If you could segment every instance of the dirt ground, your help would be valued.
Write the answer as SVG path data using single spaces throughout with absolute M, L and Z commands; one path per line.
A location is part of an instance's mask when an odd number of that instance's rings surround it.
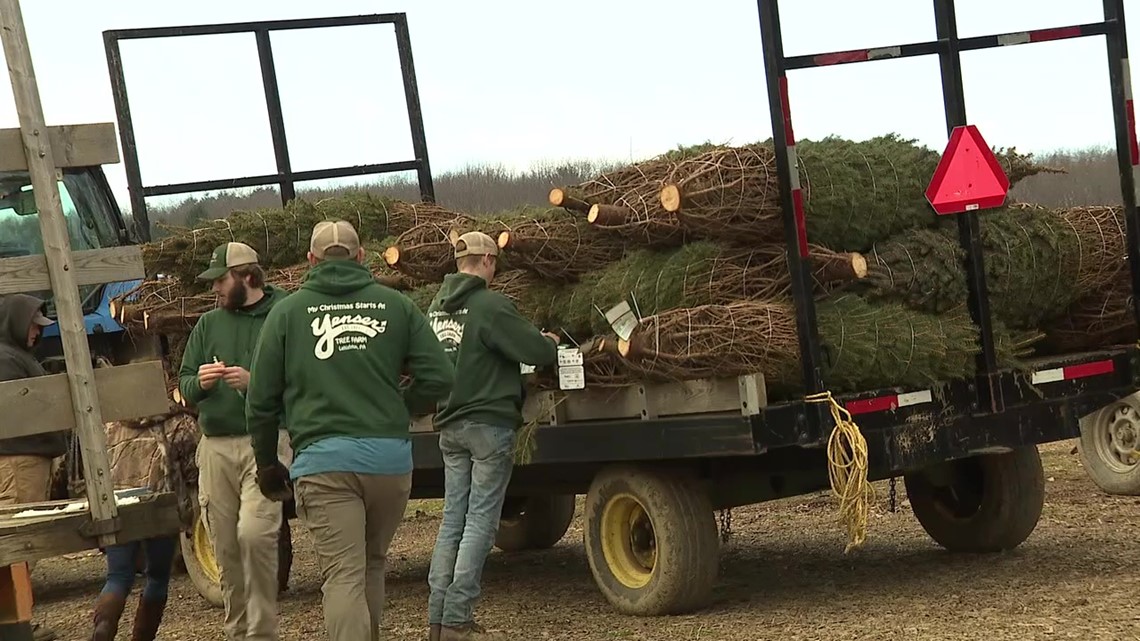
M 1140 561 L 1137 557 L 1140 498 L 1105 496 L 1085 476 L 1071 441 L 1042 447 L 1046 467 L 1047 495 L 1043 518 L 1029 541 L 1012 553 L 978 556 L 947 554 L 927 537 L 909 510 L 900 481 L 898 511 L 889 512 L 886 483 L 878 484 L 879 508 L 869 525 L 867 546 L 844 557 L 844 535 L 836 522 L 835 501 L 825 493 L 733 510 L 730 542 L 724 548 L 715 604 L 696 615 L 642 619 L 614 614 L 594 585 L 582 547 L 581 508 L 569 532 L 553 550 L 518 554 L 491 553 L 484 575 L 484 597 L 477 614 L 486 627 L 508 631 L 514 639 L 632 640 L 825 639 L 896 639 L 919 640 L 1140 639 Z M 426 639 L 426 575 L 438 522 L 438 505 L 422 501 L 411 510 L 391 550 L 385 629 L 389 640 Z M 102 585 L 103 557 L 87 555 L 43 561 L 36 569 L 36 612 L 67 641 L 89 638 L 90 603 Z M 295 551 L 291 588 L 281 602 L 282 640 L 324 639 L 320 583 L 308 535 L 299 523 L 294 529 Z M 197 594 L 184 573 L 175 577 L 161 640 L 223 640 L 220 610 L 210 609 Z

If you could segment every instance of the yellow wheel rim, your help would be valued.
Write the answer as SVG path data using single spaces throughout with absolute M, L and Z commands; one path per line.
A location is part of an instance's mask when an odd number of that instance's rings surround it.
M 620 494 L 608 501 L 603 510 L 600 523 L 602 552 L 608 567 L 615 578 L 623 585 L 632 589 L 639 589 L 648 584 L 652 578 L 657 557 L 657 547 L 652 521 L 641 503 L 630 494 Z
M 196 562 L 208 579 L 213 583 L 220 583 L 220 573 L 214 553 L 212 541 L 202 518 L 200 517 L 196 520 L 192 537 L 193 549 Z

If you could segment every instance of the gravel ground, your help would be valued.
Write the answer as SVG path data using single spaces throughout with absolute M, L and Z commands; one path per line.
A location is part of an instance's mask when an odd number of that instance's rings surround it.
M 1140 498 L 1105 496 L 1085 476 L 1071 441 L 1043 447 L 1048 485 L 1043 518 L 1029 541 L 1011 553 L 984 556 L 950 555 L 933 544 L 911 514 L 900 482 L 898 512 L 888 512 L 886 484 L 878 486 L 880 509 L 871 519 L 867 546 L 845 558 L 843 533 L 836 522 L 835 502 L 825 493 L 733 510 L 731 541 L 724 547 L 715 604 L 697 615 L 643 619 L 615 615 L 593 584 L 582 546 L 581 509 L 565 538 L 552 550 L 508 555 L 493 551 L 484 574 L 484 598 L 477 613 L 486 627 L 511 631 L 511 638 L 594 640 L 843 639 L 984 639 L 988 641 L 1042 639 L 1140 639 L 1140 614 L 1135 597 L 1140 591 L 1136 545 Z M 389 639 L 425 639 L 426 575 L 439 518 L 437 504 L 422 501 L 411 510 L 391 550 L 385 629 Z M 67 641 L 89 638 L 90 603 L 101 586 L 103 567 L 101 556 L 81 555 L 43 561 L 36 569 L 36 612 Z M 294 527 L 295 553 L 291 587 L 281 603 L 282 641 L 324 638 L 318 573 L 307 531 Z M 174 640 L 222 640 L 221 614 L 200 599 L 184 573 L 176 577 L 160 638 Z

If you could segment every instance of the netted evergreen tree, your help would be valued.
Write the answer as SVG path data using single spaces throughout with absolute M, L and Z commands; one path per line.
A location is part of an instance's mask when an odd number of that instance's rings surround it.
M 235 212 L 226 218 L 211 220 L 193 228 L 165 227 L 172 232 L 170 236 L 142 245 L 144 265 L 149 278 L 161 274 L 178 277 L 186 288 L 204 291 L 209 285 L 194 282 L 195 276 L 206 268 L 214 248 L 223 243 L 233 241 L 245 243 L 258 252 L 261 265 L 267 269 L 285 268 L 305 261 L 314 225 L 321 220 L 343 219 L 352 223 L 366 246 L 399 233 L 422 221 L 453 218 L 456 214 L 432 204 L 403 202 L 365 193 L 356 193 L 319 200 L 312 203 L 300 198 L 290 201 L 286 207 Z
M 937 218 L 923 194 L 940 160 L 939 152 L 892 134 L 857 142 L 836 137 L 798 141 L 796 148 L 809 241 L 842 251 L 865 251 L 878 242 L 902 231 L 934 225 Z M 692 238 L 714 239 L 736 243 L 781 242 L 784 236 L 778 174 L 772 140 L 739 147 L 718 147 L 675 164 L 658 196 L 664 210 L 674 214 L 681 228 Z M 1012 151 L 1001 153 L 1002 162 L 1007 165 L 1012 183 L 1043 170 L 1028 157 Z
M 1125 235 L 1123 223 L 1110 208 L 1079 208 L 1057 211 L 1031 206 L 1018 205 L 982 213 L 979 220 L 992 317 L 1017 328 L 1032 328 L 1061 315 L 1085 292 L 1102 288 L 1112 281 L 1124 266 L 1123 256 Z M 932 312 L 966 310 L 968 294 L 963 257 L 956 225 L 950 219 L 931 229 L 912 230 L 877 245 L 869 257 L 869 274 L 863 282 L 868 299 L 903 302 L 916 309 Z
M 979 349 L 976 330 L 967 315 L 930 315 L 893 303 L 873 304 L 854 294 L 844 294 L 818 303 L 819 332 L 825 349 L 824 382 L 833 392 L 848 392 L 898 386 L 917 387 L 972 375 Z M 799 350 L 794 309 L 790 302 L 746 301 L 677 309 L 643 319 L 622 353 L 641 370 L 660 377 L 675 379 L 730 376 L 758 372 L 764 374 L 768 388 L 786 394 L 802 389 Z M 995 327 L 999 359 L 1004 367 L 1019 367 L 1041 335 L 1031 332 L 1011 332 L 999 323 Z

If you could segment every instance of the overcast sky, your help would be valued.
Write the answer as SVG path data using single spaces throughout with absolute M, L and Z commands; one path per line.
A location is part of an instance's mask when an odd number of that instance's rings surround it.
M 610 159 L 642 158 L 679 145 L 706 141 L 744 143 L 771 136 L 756 1 L 710 0 L 704 4 L 666 0 L 487 1 L 455 0 L 200 0 L 192 2 L 141 0 L 22 0 L 23 10 L 47 121 L 52 125 L 116 120 L 101 32 L 112 29 L 395 12 L 408 14 L 431 164 L 435 173 L 472 164 L 494 163 L 522 169 L 535 162 L 577 158 Z M 126 41 L 121 46 L 145 185 L 273 173 L 275 165 L 254 38 L 251 34 Z M 412 159 L 413 155 L 392 27 L 368 26 L 277 33 L 272 37 L 293 168 L 299 170 Z M 992 144 L 1036 152 L 1114 143 L 1104 37 L 963 54 L 968 117 Z M 795 132 L 802 139 L 837 134 L 858 140 L 893 130 L 941 149 L 946 139 L 936 56 L 790 72 L 789 79 Z M 781 7 L 787 55 L 932 40 L 935 32 L 930 0 L 784 0 Z M 963 37 L 1103 20 L 1100 0 L 958 0 L 959 31 Z M 18 126 L 10 85 L 0 93 L 0 127 Z M 125 175 L 122 164 L 107 168 L 121 206 L 128 207 Z M 1124 0 L 1132 24 L 1131 47 L 1137 48 L 1140 0 Z

